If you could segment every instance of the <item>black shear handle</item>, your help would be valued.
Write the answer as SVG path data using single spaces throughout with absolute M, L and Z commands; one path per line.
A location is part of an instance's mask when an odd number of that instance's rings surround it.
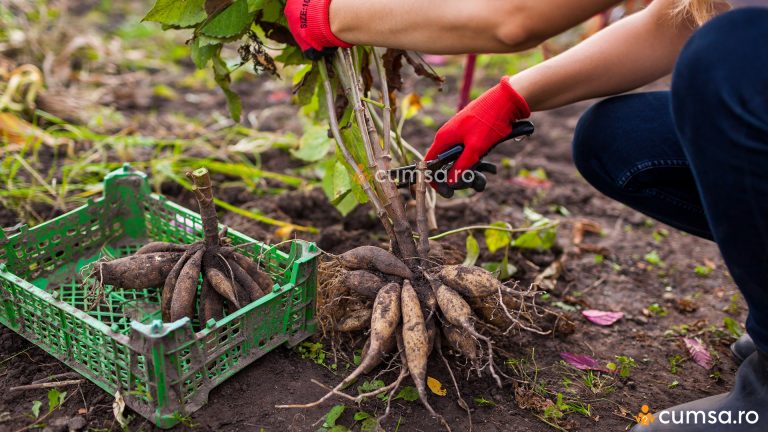
M 471 188 L 478 192 L 484 191 L 487 184 L 487 179 L 481 172 L 488 172 L 496 175 L 496 168 L 495 164 L 485 162 L 481 160 L 469 170 L 475 171 L 472 183 L 460 182 L 452 186 L 445 183 L 438 183 L 436 189 L 439 194 L 446 198 L 451 198 L 456 190 Z M 514 123 L 512 132 L 492 146 L 483 156 L 484 157 L 497 146 L 502 143 L 507 141 L 524 137 L 530 137 L 536 129 L 531 121 L 523 120 Z M 463 150 L 464 146 L 460 144 L 448 150 L 445 154 L 450 156 L 454 161 Z
M 534 124 L 527 120 L 514 122 L 512 126 L 513 128 L 511 133 L 497 142 L 496 144 L 492 146 L 489 150 L 484 156 L 486 155 L 497 146 L 502 143 L 511 140 L 518 139 L 524 137 L 530 137 L 534 133 L 535 129 Z

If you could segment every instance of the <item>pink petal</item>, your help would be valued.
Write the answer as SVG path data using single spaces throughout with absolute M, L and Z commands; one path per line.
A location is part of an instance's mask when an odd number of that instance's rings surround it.
M 712 359 L 711 355 L 705 346 L 697 339 L 687 338 L 683 338 L 683 341 L 692 359 L 700 366 L 708 370 L 712 368 Z
M 581 312 L 588 320 L 595 324 L 602 326 L 609 326 L 613 324 L 624 316 L 624 312 L 615 312 L 595 310 L 585 310 Z
M 597 360 L 587 355 L 583 355 L 567 352 L 561 352 L 560 354 L 561 358 L 567 362 L 570 365 L 580 370 L 591 370 L 605 372 L 610 372 L 602 366 Z

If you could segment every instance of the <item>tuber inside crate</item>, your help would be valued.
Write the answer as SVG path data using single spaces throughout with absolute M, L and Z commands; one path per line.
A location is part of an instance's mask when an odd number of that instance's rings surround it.
M 0 230 L 0 323 L 23 336 L 101 387 L 111 395 L 119 392 L 129 407 L 163 428 L 177 424 L 182 415 L 188 415 L 206 404 L 210 390 L 249 364 L 283 343 L 292 347 L 316 332 L 315 305 L 317 279 L 316 248 L 312 243 L 293 241 L 287 253 L 232 230 L 226 232 L 227 245 L 258 262 L 274 283 L 262 297 L 220 317 L 200 323 L 196 315 L 172 321 L 162 321 L 160 288 L 124 289 L 107 285 L 95 286 L 92 271 L 100 260 L 129 256 L 151 240 L 191 245 L 203 239 L 203 217 L 150 192 L 145 175 L 126 166 L 105 177 L 103 197 L 91 200 L 84 206 L 32 228 L 23 226 L 9 236 Z

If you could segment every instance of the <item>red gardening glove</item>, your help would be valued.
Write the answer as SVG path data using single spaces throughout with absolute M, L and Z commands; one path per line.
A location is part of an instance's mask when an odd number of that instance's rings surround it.
M 427 161 L 436 159 L 439 154 L 444 152 L 457 144 L 464 144 L 465 148 L 459 158 L 447 173 L 447 184 L 452 185 L 461 179 L 462 172 L 470 169 L 497 143 L 512 132 L 512 125 L 515 121 L 527 118 L 532 114 L 526 100 L 511 87 L 508 77 L 503 77 L 499 83 L 464 108 L 439 129 L 432 144 L 425 157 Z
M 336 37 L 331 30 L 329 18 L 329 9 L 331 0 L 288 0 L 285 7 L 284 12 L 287 18 L 289 28 L 302 51 L 306 52 L 312 50 L 320 52 L 327 48 L 343 47 L 348 48 L 352 46 Z

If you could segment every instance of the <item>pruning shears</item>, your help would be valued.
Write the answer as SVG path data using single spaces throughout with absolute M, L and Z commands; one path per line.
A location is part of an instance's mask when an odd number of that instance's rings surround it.
M 478 192 L 484 191 L 487 183 L 487 179 L 484 173 L 497 174 L 497 165 L 481 159 L 468 171 L 472 171 L 471 181 L 460 180 L 451 186 L 447 182 L 447 172 L 464 150 L 464 144 L 458 144 L 439 154 L 436 159 L 427 161 L 427 169 L 431 174 L 432 181 L 437 192 L 445 198 L 451 198 L 456 190 L 471 188 Z M 417 165 L 413 164 L 389 170 L 389 177 L 397 183 L 398 188 L 404 188 L 409 187 L 416 182 Z M 519 140 L 531 136 L 534 132 L 534 125 L 529 121 L 519 121 L 514 123 L 512 132 L 492 146 L 483 157 L 498 145 L 509 140 Z

